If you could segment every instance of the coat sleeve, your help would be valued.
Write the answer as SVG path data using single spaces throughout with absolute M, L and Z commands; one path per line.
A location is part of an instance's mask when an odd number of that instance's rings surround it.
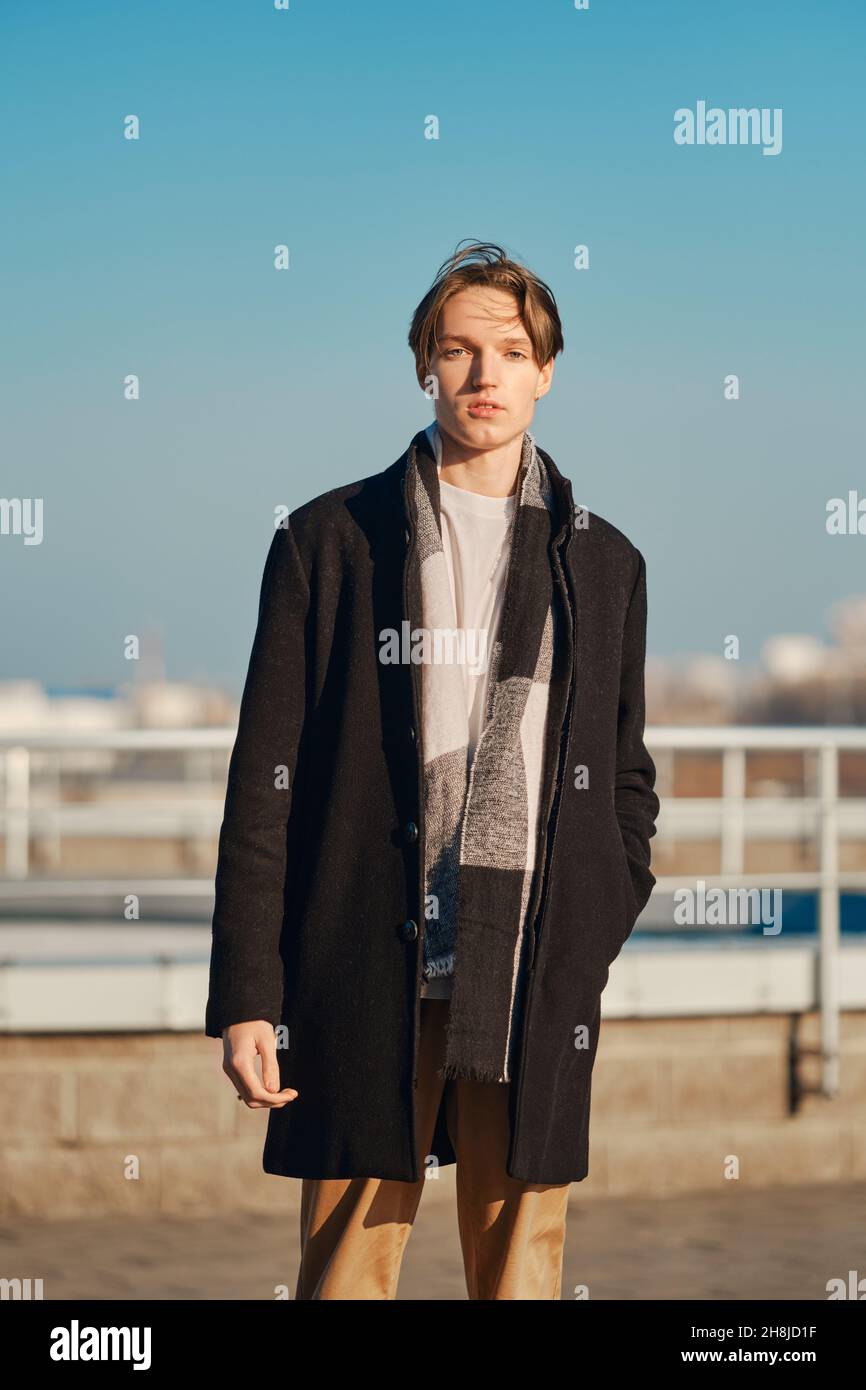
M 219 836 L 208 997 L 205 1022 L 205 1035 L 217 1037 L 232 1023 L 262 1019 L 279 1024 L 283 997 L 283 965 L 279 948 L 284 912 L 287 859 L 287 823 L 291 806 L 293 782 L 305 710 L 305 629 L 310 590 L 288 519 L 274 533 L 263 571 L 257 624 L 241 702 L 238 727 L 229 766 L 224 815 Z
M 637 573 L 624 625 L 622 645 L 615 789 L 615 810 L 630 872 L 636 906 L 635 921 L 648 900 L 656 880 L 650 869 L 651 855 L 649 842 L 655 831 L 660 802 L 654 790 L 656 769 L 644 743 L 645 709 L 644 677 L 647 611 L 646 573 L 644 557 L 637 551 Z

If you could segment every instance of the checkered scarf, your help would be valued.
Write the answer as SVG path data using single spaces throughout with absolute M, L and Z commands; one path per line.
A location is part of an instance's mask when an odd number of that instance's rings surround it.
M 425 891 L 430 916 L 425 918 L 424 978 L 453 974 L 443 1076 L 507 1083 L 511 1077 L 521 1004 L 522 964 L 530 897 L 542 823 L 540 799 L 557 604 L 548 547 L 553 533 L 553 497 L 547 470 L 529 432 L 524 433 L 500 626 L 489 653 L 489 677 L 484 727 L 470 768 L 468 761 L 468 715 L 461 666 L 440 660 L 421 660 L 421 717 L 424 760 Z M 409 453 L 405 494 L 414 511 L 423 627 L 428 634 L 456 629 L 455 611 L 442 540 L 438 473 L 427 439 Z

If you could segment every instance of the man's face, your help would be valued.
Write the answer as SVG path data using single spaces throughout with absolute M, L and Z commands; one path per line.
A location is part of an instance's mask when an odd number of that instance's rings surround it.
M 504 290 L 470 286 L 448 298 L 441 313 L 429 370 L 438 380 L 438 399 L 435 403 L 436 419 L 444 432 L 467 449 L 485 451 L 504 446 L 527 429 L 532 421 L 536 399 L 550 388 L 554 359 L 541 368 L 534 359 L 532 345 L 520 316 L 516 297 Z M 490 410 L 478 406 L 481 399 L 493 400 L 499 408 Z

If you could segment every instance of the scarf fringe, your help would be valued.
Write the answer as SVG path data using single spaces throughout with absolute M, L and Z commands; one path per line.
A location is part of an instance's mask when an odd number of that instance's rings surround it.
M 479 1069 L 465 1063 L 447 1063 L 439 1070 L 439 1074 L 446 1079 L 462 1080 L 484 1082 L 502 1082 L 505 1078 L 494 1069 Z
M 440 977 L 447 977 L 453 974 L 456 951 L 452 951 L 447 955 L 431 961 L 425 966 L 424 975 L 425 980 Z

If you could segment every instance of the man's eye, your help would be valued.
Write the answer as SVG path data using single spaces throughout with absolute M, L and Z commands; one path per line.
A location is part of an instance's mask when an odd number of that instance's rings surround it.
M 447 358 L 456 353 L 466 351 L 461 347 L 455 347 L 444 351 L 443 355 Z M 516 356 L 522 359 L 526 359 L 526 354 L 519 350 L 509 350 L 508 356 Z

